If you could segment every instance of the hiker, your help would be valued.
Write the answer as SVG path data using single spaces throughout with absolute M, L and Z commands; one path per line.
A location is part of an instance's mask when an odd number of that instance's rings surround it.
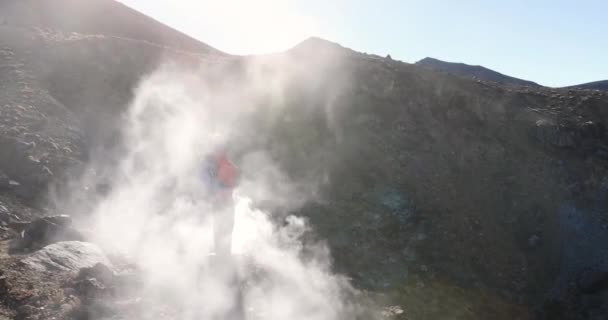
M 232 203 L 232 192 L 235 186 L 237 173 L 237 169 L 233 163 L 228 159 L 225 149 L 219 149 L 206 157 L 203 166 L 203 178 L 211 208 L 214 224 L 214 246 L 216 255 L 226 257 L 231 255 L 231 241 L 234 223 L 234 209 Z

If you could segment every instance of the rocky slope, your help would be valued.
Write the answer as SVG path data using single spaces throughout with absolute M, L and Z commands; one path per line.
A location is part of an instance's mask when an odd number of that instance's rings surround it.
M 539 87 L 540 85 L 534 82 L 520 79 L 505 75 L 482 66 L 476 66 L 460 63 L 447 62 L 428 57 L 416 62 L 417 65 L 423 66 L 431 69 L 445 72 L 456 75 L 483 80 L 484 81 L 491 81 L 507 85 L 515 85 L 522 86 Z
M 125 6 L 117 1 L 93 0 L 86 1 L 70 0 L 37 1 L 33 0 L 18 1 L 2 0 L 0 4 L 0 25 L 29 28 L 34 27 L 50 28 L 58 30 L 75 31 L 90 35 L 102 35 L 141 40 L 160 45 L 164 45 L 177 49 L 181 49 L 196 52 L 210 52 L 219 53 L 219 51 L 184 34 L 161 24 L 146 16 Z
M 158 67 L 161 62 L 172 61 L 187 69 L 215 70 L 200 76 L 211 79 L 213 84 L 247 96 L 252 76 L 264 83 L 282 79 L 281 99 L 271 99 L 271 95 L 256 95 L 247 103 L 255 107 L 250 116 L 257 120 L 242 127 L 238 140 L 243 152 L 265 148 L 296 181 L 323 179 L 317 199 L 296 210 L 311 220 L 317 238 L 328 241 L 336 270 L 351 277 L 358 288 L 381 293 L 404 310 L 387 316 L 405 319 L 455 318 L 460 319 L 600 319 L 606 312 L 608 257 L 607 175 L 608 143 L 605 126 L 608 119 L 608 93 L 575 89 L 551 89 L 535 86 L 505 86 L 493 81 L 467 79 L 354 51 L 320 39 L 310 39 L 285 53 L 260 57 L 234 57 L 212 50 L 143 17 L 135 29 L 127 23 L 135 13 L 111 1 L 95 1 L 108 8 L 107 17 L 112 17 L 112 29 L 106 29 L 102 20 L 77 24 L 31 18 L 30 12 L 50 12 L 59 17 L 70 1 L 2 1 L 4 19 L 0 29 L 0 207 L 2 237 L 14 242 L 21 224 L 41 216 L 63 213 L 49 203 L 49 189 L 59 193 L 64 180 L 78 174 L 88 160 L 119 144 L 118 121 L 140 78 Z M 77 277 L 78 270 L 46 272 L 24 267 L 22 260 L 39 251 L 8 254 L 8 243 L 3 242 L 0 315 L 25 319 L 74 316 L 85 320 L 93 311 L 108 315 L 120 313 L 122 304 L 100 305 L 96 302 L 112 301 L 103 288 L 120 286 L 121 281 L 98 274 L 95 282 Z M 74 238 L 68 238 L 59 247 L 74 248 Z M 251 75 L 252 64 L 259 71 Z

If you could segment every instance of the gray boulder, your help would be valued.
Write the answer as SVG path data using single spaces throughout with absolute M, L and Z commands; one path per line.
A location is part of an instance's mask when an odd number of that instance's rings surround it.
M 60 271 L 77 272 L 84 268 L 90 268 L 99 263 L 112 267 L 112 265 L 102 250 L 96 245 L 91 243 L 76 241 L 67 241 L 65 242 L 60 242 L 49 245 L 23 259 L 22 262 L 27 266 L 35 270 L 43 272 L 47 271 L 52 272 Z

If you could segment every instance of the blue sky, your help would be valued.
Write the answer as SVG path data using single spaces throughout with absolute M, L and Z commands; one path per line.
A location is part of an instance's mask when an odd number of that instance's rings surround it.
M 428 56 L 448 61 L 482 65 L 506 74 L 551 86 L 562 86 L 608 79 L 608 0 L 567 1 L 563 0 L 460 1 L 418 0 L 305 0 L 224 0 L 220 1 L 190 0 L 157 1 L 145 0 L 122 0 L 120 1 L 202 41 L 223 51 L 236 54 L 261 53 L 284 50 L 311 36 L 319 36 L 359 51 L 383 55 L 390 54 L 395 59 L 412 63 Z

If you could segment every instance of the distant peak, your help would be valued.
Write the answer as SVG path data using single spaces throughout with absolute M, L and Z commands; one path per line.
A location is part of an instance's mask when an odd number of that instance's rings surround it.
M 328 40 L 315 36 L 311 36 L 300 43 L 298 46 L 301 45 L 336 45 L 336 43 L 334 43 Z
M 426 57 L 422 59 L 416 62 L 417 63 L 421 63 L 430 62 L 441 61 L 435 58 L 430 57 Z
M 328 40 L 323 39 L 319 37 L 314 36 L 306 39 L 295 46 L 291 50 L 344 50 L 345 48 L 339 44 Z
M 480 68 L 479 67 L 483 68 L 482 66 L 478 65 L 473 65 L 467 64 L 460 62 L 449 62 L 438 59 L 431 57 L 426 57 L 416 62 L 415 64 L 421 65 L 438 64 L 443 64 L 447 65 L 449 64 L 453 65 L 457 65 Z

